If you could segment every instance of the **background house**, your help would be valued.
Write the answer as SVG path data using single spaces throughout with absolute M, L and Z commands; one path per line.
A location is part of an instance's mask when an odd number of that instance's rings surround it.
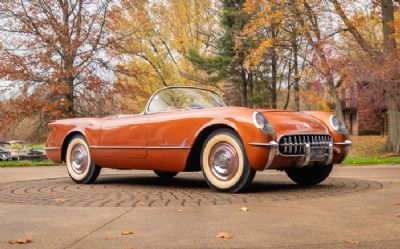
M 339 94 L 342 102 L 342 106 L 346 124 L 351 135 L 382 135 L 386 134 L 387 128 L 387 119 L 386 108 L 383 103 L 383 93 L 373 88 L 371 84 L 363 82 L 353 83 L 349 84 L 343 84 L 339 89 Z

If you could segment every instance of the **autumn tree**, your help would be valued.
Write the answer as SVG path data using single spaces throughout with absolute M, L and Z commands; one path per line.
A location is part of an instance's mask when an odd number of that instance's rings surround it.
M 67 117 L 92 113 L 102 113 L 107 110 L 99 103 L 108 99 L 107 94 L 112 87 L 108 84 L 112 79 L 109 75 L 110 71 L 107 65 L 107 56 L 103 50 L 110 42 L 104 31 L 105 22 L 107 18 L 111 0 L 42 0 L 38 1 L 16 0 L 5 0 L 0 2 L 0 57 L 0 79 L 7 83 L 9 96 L 20 101 L 18 112 L 26 112 L 27 107 L 32 106 L 37 107 L 31 110 L 41 113 L 45 119 Z M 12 95 L 11 87 L 17 94 Z
M 246 55 L 251 44 L 246 43 L 246 38 L 241 34 L 245 25 L 249 19 L 249 14 L 245 12 L 244 7 L 245 0 L 226 0 L 222 2 L 222 13 L 220 21 L 221 29 L 221 34 L 216 41 L 216 45 L 217 49 L 216 54 L 201 56 L 192 52 L 189 58 L 194 65 L 214 75 L 213 79 L 223 82 L 225 91 L 229 93 L 226 99 L 229 103 L 234 105 L 249 106 L 253 106 L 253 72 L 246 67 L 245 62 Z
M 385 147 L 385 151 L 399 153 L 400 151 L 400 78 L 399 57 L 397 47 L 399 34 L 396 30 L 396 21 L 395 16 L 396 12 L 395 5 L 396 1 L 390 0 L 380 0 L 374 2 L 375 6 L 379 6 L 380 10 L 382 30 L 383 35 L 381 47 L 377 47 L 365 38 L 354 19 L 350 18 L 351 9 L 345 8 L 347 1 L 330 0 L 336 12 L 359 46 L 364 52 L 363 56 L 368 58 L 369 66 L 375 69 L 371 74 L 370 78 L 375 78 L 374 84 L 383 89 L 387 111 L 388 121 L 388 132 L 387 141 Z
M 214 1 L 206 0 L 197 1 L 177 0 L 157 1 L 133 0 L 121 0 L 119 5 L 113 7 L 108 25 L 114 35 L 119 35 L 123 37 L 109 50 L 119 61 L 116 71 L 119 81 L 124 88 L 128 89 L 130 100 L 127 104 L 134 111 L 141 111 L 151 93 L 163 86 L 176 85 L 204 85 L 212 88 L 217 86 L 216 82 L 209 79 L 207 73 L 193 65 L 188 58 L 191 53 L 202 55 L 214 52 L 218 13 Z

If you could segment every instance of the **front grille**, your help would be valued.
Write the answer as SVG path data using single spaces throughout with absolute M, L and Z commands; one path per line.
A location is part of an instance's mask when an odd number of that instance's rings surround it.
M 326 135 L 322 134 L 320 135 L 310 134 L 308 135 L 285 135 L 280 138 L 278 142 L 279 144 L 279 153 L 283 155 L 291 155 L 300 156 L 305 154 L 306 144 L 309 144 L 311 148 L 316 147 L 320 147 L 328 149 L 331 142 L 332 144 L 332 139 L 330 135 Z

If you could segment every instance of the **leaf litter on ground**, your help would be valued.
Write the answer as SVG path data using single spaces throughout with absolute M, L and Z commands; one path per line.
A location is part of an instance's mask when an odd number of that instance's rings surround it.
M 24 237 L 26 238 L 22 238 L 14 240 L 9 240 L 8 243 L 11 244 L 24 244 L 31 243 L 33 241 L 32 238 L 33 237 Z
M 218 238 L 226 239 L 230 239 L 234 237 L 233 236 L 231 233 L 225 232 L 220 232 L 215 236 Z

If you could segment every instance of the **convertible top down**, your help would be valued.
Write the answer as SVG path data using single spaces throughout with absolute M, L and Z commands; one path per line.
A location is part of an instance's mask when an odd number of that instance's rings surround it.
M 209 185 L 215 190 L 229 192 L 243 191 L 252 181 L 256 172 L 269 169 L 285 170 L 291 179 L 301 185 L 313 185 L 319 183 L 329 176 L 333 164 L 341 162 L 346 156 L 351 145 L 345 125 L 335 116 L 325 112 L 298 112 L 283 110 L 242 108 L 226 106 L 215 92 L 197 87 L 181 87 L 175 86 L 161 89 L 150 98 L 143 113 L 135 115 L 120 115 L 101 118 L 79 118 L 54 121 L 49 124 L 52 130 L 47 140 L 46 151 L 49 158 L 56 163 L 65 162 L 70 176 L 75 182 L 85 184 L 94 182 L 103 167 L 111 168 L 153 170 L 159 177 L 172 177 L 183 171 L 202 171 Z

